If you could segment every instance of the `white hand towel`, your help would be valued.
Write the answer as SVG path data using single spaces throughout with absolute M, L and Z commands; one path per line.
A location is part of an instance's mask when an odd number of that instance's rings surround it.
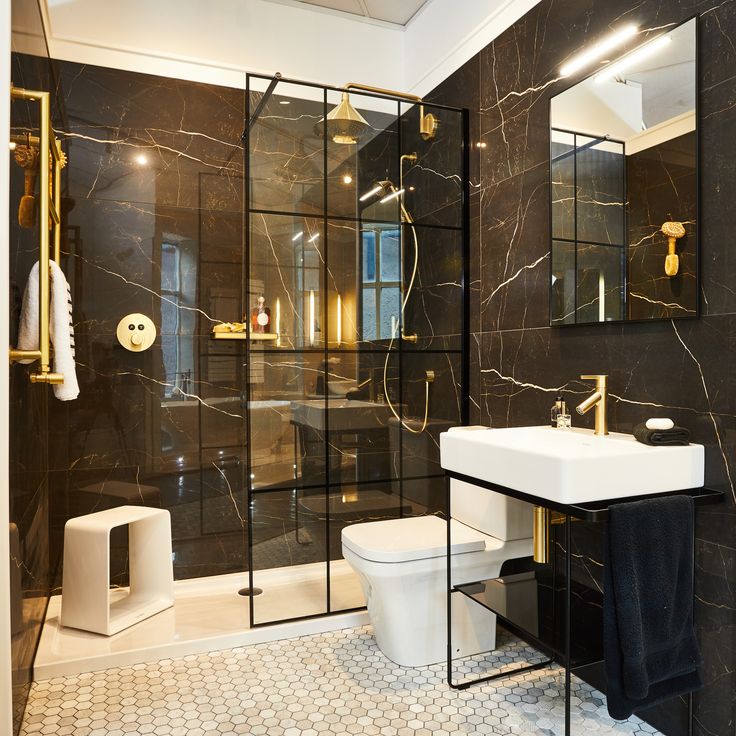
M 79 394 L 79 390 L 75 368 L 75 349 L 70 288 L 62 270 L 54 261 L 50 261 L 51 290 L 50 301 L 50 338 L 54 348 L 53 361 L 53 371 L 64 375 L 64 382 L 53 386 L 54 393 L 57 399 L 64 401 L 76 399 Z M 20 322 L 18 348 L 24 350 L 39 350 L 39 266 L 38 261 L 32 268 L 23 298 Z

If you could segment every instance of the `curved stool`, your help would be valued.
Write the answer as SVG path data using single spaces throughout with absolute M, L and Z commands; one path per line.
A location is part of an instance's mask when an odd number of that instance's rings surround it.
M 65 524 L 64 543 L 61 625 L 110 636 L 173 605 L 173 573 L 170 514 L 167 510 L 133 506 L 122 506 L 71 519 Z M 112 529 L 124 525 L 129 526 L 129 595 L 110 604 L 110 534 Z

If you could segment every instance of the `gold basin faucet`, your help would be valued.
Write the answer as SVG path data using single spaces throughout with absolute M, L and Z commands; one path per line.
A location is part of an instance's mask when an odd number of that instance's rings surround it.
M 587 413 L 591 408 L 595 407 L 595 428 L 594 432 L 596 435 L 603 436 L 608 434 L 607 417 L 607 374 L 598 374 L 594 375 L 584 375 L 580 376 L 581 380 L 596 380 L 596 391 L 576 407 L 576 411 L 581 415 Z

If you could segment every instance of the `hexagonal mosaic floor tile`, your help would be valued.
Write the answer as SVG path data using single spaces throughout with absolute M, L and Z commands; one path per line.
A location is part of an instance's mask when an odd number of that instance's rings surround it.
M 305 736 L 359 734 L 382 736 L 446 736 L 450 734 L 481 734 L 531 736 L 558 736 L 563 733 L 563 672 L 557 667 L 533 670 L 459 691 L 446 685 L 444 664 L 418 669 L 401 668 L 384 657 L 376 645 L 369 626 L 224 651 L 33 683 L 21 735 L 76 736 L 220 736 L 240 734 L 271 736 Z M 660 733 L 635 717 L 619 723 L 608 717 L 603 694 L 573 678 L 573 734 L 589 736 L 642 736 Z M 457 678 L 477 676 L 500 667 L 508 669 L 537 660 L 538 654 L 508 633 L 499 632 L 497 652 L 466 660 L 456 670 Z

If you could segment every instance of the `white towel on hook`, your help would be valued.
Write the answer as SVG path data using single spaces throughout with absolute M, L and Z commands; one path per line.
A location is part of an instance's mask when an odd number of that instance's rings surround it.
M 62 270 L 54 261 L 50 261 L 50 337 L 53 348 L 53 371 L 64 375 L 63 383 L 53 385 L 54 394 L 60 401 L 69 401 L 77 398 L 79 391 L 75 367 L 75 348 L 70 287 Z M 20 320 L 18 348 L 22 350 L 39 350 L 39 262 L 32 267 L 24 294 Z

